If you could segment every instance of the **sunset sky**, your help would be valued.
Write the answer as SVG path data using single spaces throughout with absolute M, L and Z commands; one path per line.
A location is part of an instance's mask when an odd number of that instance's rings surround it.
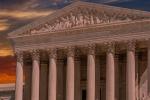
M 8 39 L 7 38 L 7 34 L 12 31 L 35 20 L 39 18 L 50 14 L 59 9 L 76 1 L 78 0 L 0 0 L 0 84 L 5 83 L 11 83 L 15 82 L 15 72 L 16 60 L 15 60 L 12 47 Z M 130 8 L 143 10 L 150 11 L 150 0 L 82 0 L 84 1 L 100 3 L 103 3 L 115 6 L 125 7 Z

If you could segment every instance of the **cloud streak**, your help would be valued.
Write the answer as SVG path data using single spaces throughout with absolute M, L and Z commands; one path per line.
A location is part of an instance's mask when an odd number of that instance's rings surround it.
M 0 49 L 1 47 L 0 52 L 0 57 L 2 57 L 13 56 L 13 51 L 9 44 L 7 43 L 9 42 L 2 42 L 4 43 L 0 43 Z
M 19 20 L 19 19 L 24 20 L 25 20 L 38 17 L 45 16 L 52 13 L 54 11 L 50 10 L 52 11 L 48 10 L 50 11 L 18 11 L 20 10 L 13 11 L 7 10 L 3 10 L 0 12 L 0 16 L 3 17 L 10 17 L 15 18 Z
M 3 19 L 1 19 L 0 22 L 0 32 L 3 31 L 10 29 L 9 28 L 9 23 L 8 25 L 7 20 Z

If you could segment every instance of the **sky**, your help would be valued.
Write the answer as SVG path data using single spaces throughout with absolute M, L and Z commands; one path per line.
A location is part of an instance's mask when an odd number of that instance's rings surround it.
M 58 9 L 60 9 L 72 3 L 78 1 L 76 0 L 0 0 L 0 84 L 7 83 L 14 83 L 15 81 L 15 72 L 16 60 L 14 56 L 12 47 L 10 42 L 7 38 L 7 34 L 12 31 L 15 30 L 20 27 L 32 22 L 33 21 L 41 17 L 47 16 L 48 15 L 54 12 Z M 150 0 L 83 0 L 83 1 L 99 3 L 103 3 L 109 5 L 123 7 L 134 9 L 138 9 L 143 10 L 150 11 Z

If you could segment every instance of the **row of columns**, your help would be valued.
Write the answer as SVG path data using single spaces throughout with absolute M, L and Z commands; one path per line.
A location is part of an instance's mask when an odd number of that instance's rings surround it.
M 129 44 L 128 42 L 127 57 L 127 65 L 126 69 L 127 81 L 126 92 L 127 96 L 127 100 L 135 100 L 135 46 L 134 42 L 130 42 Z M 115 71 L 114 52 L 114 45 L 111 43 L 109 43 L 108 46 L 106 58 L 107 62 L 106 67 L 106 100 L 115 100 Z M 87 100 L 95 100 L 95 45 L 90 45 L 88 46 L 87 63 Z M 74 92 L 75 74 L 74 53 L 74 49 L 73 47 L 69 47 L 68 49 L 67 56 L 67 64 L 66 93 L 66 100 L 74 100 Z M 55 49 L 51 49 L 49 53 L 49 78 L 48 83 L 49 81 L 48 88 L 48 100 L 56 100 L 57 76 L 56 56 L 56 51 Z M 39 60 L 39 53 L 37 52 L 33 52 L 32 55 L 33 64 L 32 75 L 32 88 L 31 100 L 39 100 L 39 65 L 40 67 Z M 17 57 L 16 76 L 16 85 L 15 100 L 24 100 L 22 99 L 23 93 L 23 57 L 22 53 L 17 53 Z M 148 49 L 148 62 L 150 62 L 150 46 Z M 150 63 L 147 65 L 150 66 Z M 150 71 L 150 67 L 149 67 L 149 71 Z

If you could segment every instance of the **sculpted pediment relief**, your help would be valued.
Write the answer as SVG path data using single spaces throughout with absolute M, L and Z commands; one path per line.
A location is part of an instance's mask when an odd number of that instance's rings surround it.
M 32 30 L 31 29 L 31 34 L 33 34 L 45 32 L 50 32 L 59 31 L 67 29 L 76 28 L 84 27 L 93 25 L 102 24 L 115 23 L 131 21 L 142 19 L 144 19 L 144 17 L 142 16 L 133 15 L 126 13 L 127 14 L 123 13 L 121 13 L 106 11 L 102 11 L 104 10 L 99 11 L 95 9 L 85 8 L 80 8 L 80 7 L 74 11 L 72 11 L 62 16 L 59 16 L 61 17 L 55 19 L 54 21 L 48 22 L 41 27 L 36 29 L 36 28 Z
M 48 32 L 54 32 L 76 28 L 88 27 L 89 26 L 100 25 L 112 23 L 128 22 L 137 20 L 141 20 L 145 19 L 150 18 L 150 16 L 145 16 L 143 15 L 139 12 L 134 13 L 133 11 L 121 10 L 111 7 L 108 6 L 108 8 L 104 6 L 105 7 L 99 7 L 96 3 L 96 7 L 92 4 L 88 3 L 88 5 L 84 4 L 86 5 L 79 5 L 81 4 L 73 6 L 73 4 L 72 3 L 72 8 L 66 7 L 68 9 L 63 10 L 63 8 L 61 14 L 55 18 L 51 19 L 47 21 L 41 25 L 37 26 L 19 34 L 17 35 L 25 35 L 29 34 L 30 35 Z M 54 13 L 57 14 L 57 11 Z M 61 11 L 60 9 L 59 13 Z M 66 10 L 66 12 L 64 12 L 65 10 Z

